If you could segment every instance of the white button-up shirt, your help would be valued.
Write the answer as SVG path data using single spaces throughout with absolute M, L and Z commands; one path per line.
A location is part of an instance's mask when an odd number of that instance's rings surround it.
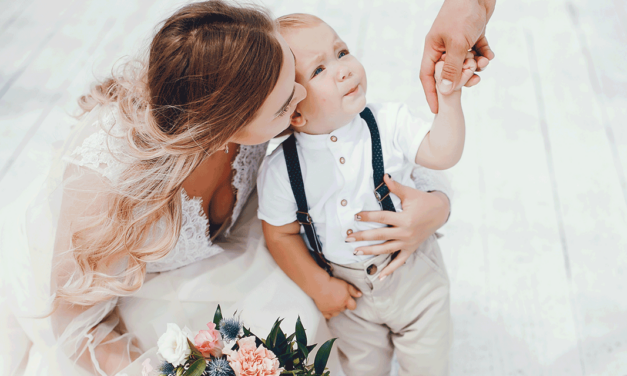
M 356 221 L 354 215 L 362 211 L 375 211 L 381 208 L 374 194 L 371 136 L 366 122 L 358 114 L 350 123 L 328 134 L 318 135 L 295 133 L 298 154 L 310 215 L 313 221 L 326 258 L 330 261 L 339 264 L 348 264 L 365 260 L 374 256 L 368 255 L 357 256 L 352 253 L 359 246 L 383 243 L 379 241 L 344 242 L 351 233 L 386 226 L 379 223 Z M 430 123 L 411 114 L 406 104 L 368 104 L 377 120 L 381 141 L 385 169 L 396 181 L 409 186 L 415 186 L 411 176 L 417 151 L 423 139 L 430 129 Z M 291 187 L 282 145 L 264 160 L 258 176 L 259 207 L 257 216 L 273 226 L 282 226 L 296 221 L 297 205 Z M 390 194 L 397 212 L 402 210 L 400 200 L 396 195 Z M 301 227 L 301 234 L 307 244 L 307 240 Z

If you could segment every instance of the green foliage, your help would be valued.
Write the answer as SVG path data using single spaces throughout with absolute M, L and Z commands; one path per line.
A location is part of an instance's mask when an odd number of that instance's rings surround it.
M 200 358 L 193 362 L 189 368 L 184 372 L 183 376 L 201 376 L 205 370 L 206 366 L 206 362 L 204 358 Z
M 308 345 L 306 332 L 299 316 L 295 328 L 295 332 L 286 337 L 285 333 L 281 330 L 280 325 L 284 319 L 277 319 L 266 339 L 265 343 L 266 347 L 274 353 L 279 361 L 280 365 L 284 370 L 280 375 L 319 376 L 329 376 L 329 372 L 325 368 L 335 339 L 328 341 L 319 349 L 315 360 L 314 365 L 308 365 L 307 362 L 309 355 L 316 345 Z
M 223 319 L 220 305 L 218 305 L 216 311 L 214 315 L 213 322 L 216 326 L 215 330 L 220 330 L 220 321 Z
M 305 329 L 299 316 L 295 328 L 295 332 L 287 336 L 280 327 L 283 319 L 277 319 L 265 340 L 252 333 L 249 328 L 242 327 L 244 337 L 255 336 L 255 341 L 257 346 L 263 345 L 269 350 L 273 352 L 279 361 L 280 366 L 285 370 L 280 375 L 309 376 L 329 376 L 329 371 L 326 370 L 326 366 L 335 338 L 326 342 L 319 348 L 313 365 L 308 363 L 309 356 L 317 345 L 308 345 L 308 341 Z M 200 376 L 205 369 L 206 363 L 202 355 L 194 346 L 190 341 L 189 343 L 192 353 L 191 357 L 193 362 L 189 369 L 183 374 L 177 372 L 177 376 Z M 223 318 L 220 305 L 217 306 L 213 321 L 216 325 L 216 329 L 219 330 L 219 323 Z M 239 348 L 237 342 L 232 348 L 236 352 Z

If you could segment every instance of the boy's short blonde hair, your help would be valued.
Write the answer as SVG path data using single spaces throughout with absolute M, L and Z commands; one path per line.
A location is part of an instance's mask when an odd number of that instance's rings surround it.
M 278 25 L 280 34 L 292 30 L 316 26 L 325 22 L 318 17 L 314 15 L 303 13 L 294 13 L 279 17 L 276 21 Z

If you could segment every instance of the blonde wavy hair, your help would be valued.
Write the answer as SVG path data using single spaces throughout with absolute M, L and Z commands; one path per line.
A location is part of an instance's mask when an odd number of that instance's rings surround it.
M 99 105 L 117 103 L 119 110 L 118 120 L 126 131 L 125 139 L 136 162 L 132 163 L 109 188 L 106 209 L 71 234 L 70 249 L 75 270 L 66 284 L 56 290 L 55 303 L 64 302 L 81 305 L 91 305 L 115 296 L 129 295 L 143 286 L 147 263 L 164 257 L 176 244 L 181 226 L 181 188 L 184 181 L 203 160 L 220 148 L 235 134 L 251 121 L 277 83 L 283 59 L 281 46 L 275 35 L 276 25 L 268 13 L 261 8 L 233 6 L 219 0 L 186 5 L 165 21 L 151 42 L 147 62 L 132 61 L 124 64 L 121 71 L 99 84 L 78 101 L 84 115 Z M 127 259 L 127 266 L 121 274 L 111 273 L 111 263 Z M 149 229 L 159 220 L 165 220 L 162 233 L 156 234 Z

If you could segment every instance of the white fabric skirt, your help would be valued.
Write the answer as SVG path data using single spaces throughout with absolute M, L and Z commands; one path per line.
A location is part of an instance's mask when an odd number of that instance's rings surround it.
M 227 240 L 219 242 L 225 252 L 175 270 L 147 275 L 144 286 L 132 296 L 118 300 L 119 313 L 128 331 L 137 338 L 139 347 L 144 351 L 143 355 L 121 372 L 130 375 L 141 375 L 142 362 L 149 357 L 154 368 L 159 364 L 156 345 L 159 337 L 165 330 L 167 323 L 172 322 L 195 331 L 205 329 L 207 323 L 212 321 L 216 306 L 220 304 L 225 318 L 237 311 L 246 326 L 259 336 L 266 337 L 276 318 L 284 318 L 282 328 L 287 333 L 293 332 L 296 320 L 300 317 L 307 331 L 310 344 L 316 343 L 320 345 L 331 338 L 326 322 L 311 299 L 279 268 L 266 248 L 260 221 L 256 218 L 257 195 L 253 192 Z M 90 374 L 74 366 L 57 346 L 49 320 L 16 317 L 13 305 L 23 306 L 36 285 L 29 275 L 45 279 L 49 278 L 49 271 L 38 273 L 37 261 L 20 252 L 19 248 L 28 243 L 23 230 L 13 216 L 26 205 L 16 205 L 3 211 L 0 221 L 3 269 L 15 276 L 24 275 L 23 283 L 0 284 L 0 325 L 0 370 L 2 375 L 57 375 L 72 376 Z M 328 363 L 332 376 L 341 374 L 337 353 L 333 351 Z M 6 291 L 23 285 L 23 291 Z M 315 358 L 312 353 L 310 363 Z

